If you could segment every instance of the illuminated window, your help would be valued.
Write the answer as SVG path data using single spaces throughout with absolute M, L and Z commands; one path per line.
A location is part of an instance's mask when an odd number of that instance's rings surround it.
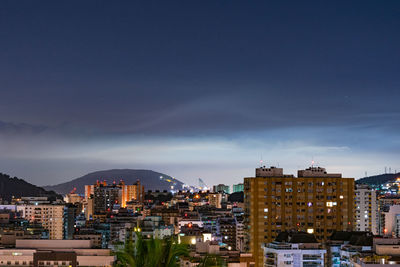
M 326 206 L 329 207 L 333 207 L 333 202 L 326 202 Z

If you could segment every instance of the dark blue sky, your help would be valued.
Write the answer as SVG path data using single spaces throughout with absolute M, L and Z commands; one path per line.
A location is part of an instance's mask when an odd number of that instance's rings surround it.
M 40 184 L 61 182 L 94 170 L 109 168 L 148 168 L 165 172 L 191 184 L 200 176 L 208 183 L 221 182 L 232 183 L 252 174 L 261 157 L 269 164 L 279 164 L 290 172 L 306 167 L 312 159 L 331 170 L 355 177 L 382 172 L 385 166 L 399 169 L 400 91 L 400 1 L 332 1 L 328 3 L 319 1 L 112 1 L 0 1 L 0 170 Z

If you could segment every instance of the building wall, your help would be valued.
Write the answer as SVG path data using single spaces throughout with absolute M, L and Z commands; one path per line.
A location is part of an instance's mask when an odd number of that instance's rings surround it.
M 214 193 L 223 192 L 229 194 L 230 194 L 230 186 L 222 184 L 218 184 L 220 185 L 214 185 L 213 187 L 213 191 Z
M 101 185 L 94 188 L 94 212 L 95 214 L 99 214 L 112 211 L 114 205 L 116 204 L 120 204 L 122 199 L 122 193 L 121 188 L 120 188 L 116 186 L 103 186 Z
M 400 223 L 397 222 L 397 215 L 400 215 L 400 205 L 393 205 L 395 206 L 390 206 L 390 208 L 388 212 L 383 212 L 382 214 L 382 218 L 383 232 L 384 236 L 387 236 L 400 237 Z
M 140 184 L 139 180 L 136 184 L 130 185 L 121 185 L 122 191 L 122 201 L 121 205 L 122 207 L 126 207 L 126 202 L 134 200 L 134 201 L 143 202 L 144 198 L 144 186 Z
M 376 192 L 368 186 L 364 185 L 357 185 L 355 192 L 355 214 L 356 220 L 355 225 L 356 231 L 365 231 L 372 232 L 377 235 L 376 220 L 377 216 L 376 203 Z
M 63 222 L 64 210 L 64 205 L 25 205 L 24 210 L 25 218 L 32 222 L 36 222 L 41 224 L 45 229 L 49 230 L 49 235 L 50 239 L 63 239 L 63 230 L 64 226 Z
M 244 186 L 243 183 L 238 183 L 240 184 L 234 184 L 233 187 L 233 193 L 238 192 L 242 192 L 244 190 Z
M 264 243 L 270 243 L 275 239 L 279 232 L 287 230 L 298 230 L 313 233 L 320 242 L 326 241 L 333 231 L 338 230 L 353 230 L 354 224 L 354 178 L 308 177 L 302 177 L 298 178 L 281 175 L 284 177 L 264 177 L 244 178 L 246 224 L 249 243 L 247 244 L 247 248 L 254 256 L 258 267 L 262 265 L 263 259 L 263 252 L 261 246 Z M 275 167 L 274 173 L 280 173 Z
M 222 194 L 220 193 L 210 193 L 209 195 L 208 193 L 209 203 L 210 205 L 215 207 L 217 208 L 221 208 L 222 206 L 221 207 L 222 199 Z
M 318 249 L 274 249 L 265 247 L 265 253 L 266 257 L 265 258 L 264 266 L 276 266 L 280 267 L 297 266 L 324 266 L 325 256 L 326 250 Z
M 237 221 L 236 224 L 236 250 L 241 251 L 239 252 L 244 252 L 245 250 L 245 227 L 242 221 Z
M 65 250 L 49 251 L 44 252 L 36 249 L 0 249 L 0 266 L 35 266 L 35 262 L 38 262 L 50 266 L 61 266 L 65 265 L 78 266 L 113 266 L 115 258 L 108 249 L 88 249 L 84 250 L 67 248 L 66 246 Z

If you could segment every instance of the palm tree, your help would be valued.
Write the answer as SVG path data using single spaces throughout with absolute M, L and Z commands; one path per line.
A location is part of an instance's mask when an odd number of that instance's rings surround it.
M 222 258 L 220 256 L 211 254 L 208 254 L 202 258 L 198 266 L 196 267 L 223 267 L 227 266 L 226 263 L 226 261 Z
M 170 267 L 175 267 L 179 266 L 179 257 L 188 255 L 187 245 L 179 244 L 173 238 L 163 239 L 156 239 L 152 238 L 144 240 L 139 232 L 135 232 L 136 238 L 133 243 L 131 232 L 122 250 L 116 252 L 117 260 L 116 266 L 121 267 L 125 266 L 134 267 L 157 267 L 161 266 Z

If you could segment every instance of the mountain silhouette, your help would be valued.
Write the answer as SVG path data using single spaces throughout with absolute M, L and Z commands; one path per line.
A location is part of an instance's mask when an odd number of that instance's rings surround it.
M 387 174 L 384 174 L 372 176 L 361 178 L 357 180 L 356 181 L 357 184 L 362 184 L 377 185 L 384 184 L 388 182 L 391 182 L 396 180 L 396 178 L 400 177 L 400 173 L 391 173 Z
M 139 180 L 144 185 L 145 191 L 152 190 L 171 190 L 171 186 L 178 190 L 182 188 L 183 183 L 180 181 L 175 179 L 168 175 L 150 170 L 132 169 L 113 169 L 107 170 L 93 172 L 67 182 L 56 185 L 42 187 L 48 190 L 53 190 L 60 194 L 67 194 L 76 187 L 76 193 L 80 194 L 84 194 L 84 186 L 94 184 L 99 180 L 100 181 L 106 180 L 108 184 L 122 180 L 127 184 L 132 184 Z
M 22 179 L 15 177 L 11 177 L 6 174 L 0 173 L 0 197 L 2 200 L 9 201 L 13 198 L 11 197 L 19 198 L 23 196 L 28 197 L 35 197 L 44 196 L 49 197 L 50 200 L 53 200 L 57 198 L 61 198 L 63 197 L 57 194 L 53 191 L 47 191 L 44 189 L 35 185 L 29 183 Z

